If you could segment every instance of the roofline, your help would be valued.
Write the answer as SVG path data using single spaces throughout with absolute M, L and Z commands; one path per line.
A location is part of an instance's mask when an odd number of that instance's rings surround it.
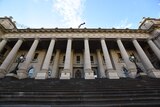
M 12 18 L 6 17 L 0 17 L 0 19 L 7 19 L 11 22 L 15 29 L 16 28 L 17 29 L 16 25 L 15 24 L 11 19 Z
M 159 19 L 153 18 L 148 17 L 148 18 L 143 17 L 142 21 L 139 23 L 141 23 L 138 28 L 140 29 L 141 26 L 148 20 L 160 20 L 160 17 Z
M 82 29 L 74 28 L 44 28 L 36 29 L 38 28 L 34 29 L 32 28 L 28 28 L 26 29 L 20 29 L 12 30 L 8 29 L 7 28 L 6 33 L 22 33 L 26 32 L 29 33 L 34 33 L 45 32 L 43 33 L 47 32 L 50 33 L 48 32 L 61 33 L 65 33 L 70 32 L 68 33 L 73 32 L 84 33 L 88 32 L 86 33 L 95 32 L 95 33 L 102 32 L 106 32 L 110 33 L 108 32 L 112 33 L 116 32 L 117 33 L 139 33 L 137 32 L 145 33 L 149 33 L 149 31 L 144 29 L 127 29 L 129 28 L 123 29 L 119 29 L 111 28 L 113 29 L 99 28 L 80 28 Z

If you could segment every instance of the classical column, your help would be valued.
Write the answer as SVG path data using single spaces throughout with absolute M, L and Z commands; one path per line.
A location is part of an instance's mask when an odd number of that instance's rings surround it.
M 105 73 L 105 69 L 104 69 L 102 57 L 100 51 L 101 50 L 97 50 L 97 53 L 98 65 L 99 70 L 100 78 L 105 78 L 106 77 Z
M 152 40 L 148 39 L 150 40 L 147 41 L 149 45 L 158 58 L 160 61 L 160 51 L 158 47 L 154 44 Z
M 84 69 L 85 75 L 85 79 L 95 79 L 94 75 L 94 71 L 93 73 L 91 66 L 90 54 L 89 43 L 87 38 L 85 38 L 84 43 L 84 49 L 85 47 L 84 54 Z
M 61 74 L 60 80 L 61 79 L 70 79 L 71 75 L 71 68 L 70 70 L 71 64 L 71 52 L 72 44 L 72 40 L 73 39 L 69 38 L 67 43 L 67 47 L 65 57 L 64 68 Z
M 150 61 L 143 50 L 135 38 L 133 41 L 132 41 L 141 59 L 143 64 L 144 64 L 145 69 L 146 69 L 149 76 L 153 77 L 160 78 L 160 71 L 159 71 L 155 69 Z
M 101 39 L 101 44 L 104 57 L 106 66 L 107 68 L 107 77 L 111 79 L 119 79 L 117 72 L 113 69 L 112 63 L 110 57 L 107 46 L 105 42 L 105 39 Z
M 52 78 L 57 78 L 58 74 L 57 76 L 58 70 L 59 60 L 60 50 L 58 50 L 57 49 L 56 54 L 54 58 L 54 63 L 52 69 L 51 79 Z
M 157 40 L 153 40 L 155 44 L 156 44 L 159 49 L 160 49 L 160 42 Z
M 129 59 L 128 53 L 127 52 L 120 39 L 117 39 L 117 43 L 121 53 L 123 59 L 129 72 L 129 76 L 132 78 L 135 78 L 137 70 L 135 64 L 134 66 L 134 62 L 133 64 Z
M 23 41 L 22 39 L 19 39 L 12 49 L 3 62 L 0 67 L 0 78 L 3 78 L 5 75 L 7 71 L 5 70 L 7 69 L 9 65 L 12 61 L 16 55 L 16 54 L 20 47 Z
M 0 43 L 0 53 L 6 44 L 7 42 L 7 39 L 3 39 Z
M 41 72 L 37 73 L 35 80 L 36 79 L 46 79 L 48 76 L 48 70 L 50 62 L 51 57 L 52 55 L 55 43 L 55 41 L 56 40 L 52 39 L 49 46 L 48 50 L 43 63 Z
M 19 78 L 20 79 L 27 78 L 28 75 L 27 70 L 29 65 L 31 61 L 35 51 L 39 42 L 39 39 L 35 39 L 30 49 L 25 58 L 25 60 L 20 66 L 18 72 L 17 70 L 17 74 Z

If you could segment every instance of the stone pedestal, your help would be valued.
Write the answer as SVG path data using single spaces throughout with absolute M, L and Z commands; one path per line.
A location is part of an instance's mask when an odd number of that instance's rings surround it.
M 71 78 L 71 74 L 69 70 L 65 69 L 64 69 L 61 74 L 60 79 L 70 79 Z
M 109 70 L 106 72 L 107 78 L 112 79 L 119 79 L 119 77 L 116 70 Z
M 48 70 L 47 69 L 43 69 L 41 72 L 37 73 L 36 77 L 34 78 L 37 79 L 44 79 L 48 78 Z
M 0 78 L 4 78 L 6 73 L 7 72 L 3 69 L 0 69 Z
M 17 75 L 13 73 L 10 73 L 5 76 L 12 77 L 19 79 Z
M 148 76 L 155 78 L 160 78 L 160 70 L 153 69 L 149 69 L 151 70 L 148 70 L 147 75 L 148 73 Z
M 85 79 L 95 79 L 94 72 L 90 69 L 86 69 L 85 72 Z
M 46 72 L 40 72 L 39 74 L 38 72 L 35 78 L 36 79 L 46 79 L 48 75 L 47 74 Z
M 133 69 L 131 68 L 129 69 L 128 70 L 128 76 L 131 78 L 136 78 L 137 70 L 136 71 L 133 67 Z
M 20 79 L 24 79 L 28 77 L 28 72 L 27 74 L 26 69 L 21 69 L 17 71 L 18 78 Z

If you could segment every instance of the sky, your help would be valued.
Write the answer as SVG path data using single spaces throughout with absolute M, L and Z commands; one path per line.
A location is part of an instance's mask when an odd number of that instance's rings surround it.
M 81 23 L 85 22 L 86 23 L 80 27 L 83 28 L 100 28 L 124 28 L 137 29 L 139 25 L 139 23 L 142 19 L 144 17 L 156 18 L 160 18 L 160 0 L 0 0 L 0 17 L 2 17 L 7 16 L 7 17 L 11 16 L 14 18 L 11 20 L 16 21 L 17 28 L 28 28 L 26 27 L 33 28 L 57 28 L 55 27 L 62 28 L 78 28 L 78 27 Z

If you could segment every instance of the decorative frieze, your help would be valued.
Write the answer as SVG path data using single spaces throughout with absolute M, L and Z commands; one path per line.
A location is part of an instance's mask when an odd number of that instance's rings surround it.
M 150 35 L 146 33 L 9 33 L 4 35 L 3 34 L 2 38 L 112 38 L 110 39 L 119 38 L 127 38 L 125 39 L 131 38 L 146 39 L 150 37 Z

